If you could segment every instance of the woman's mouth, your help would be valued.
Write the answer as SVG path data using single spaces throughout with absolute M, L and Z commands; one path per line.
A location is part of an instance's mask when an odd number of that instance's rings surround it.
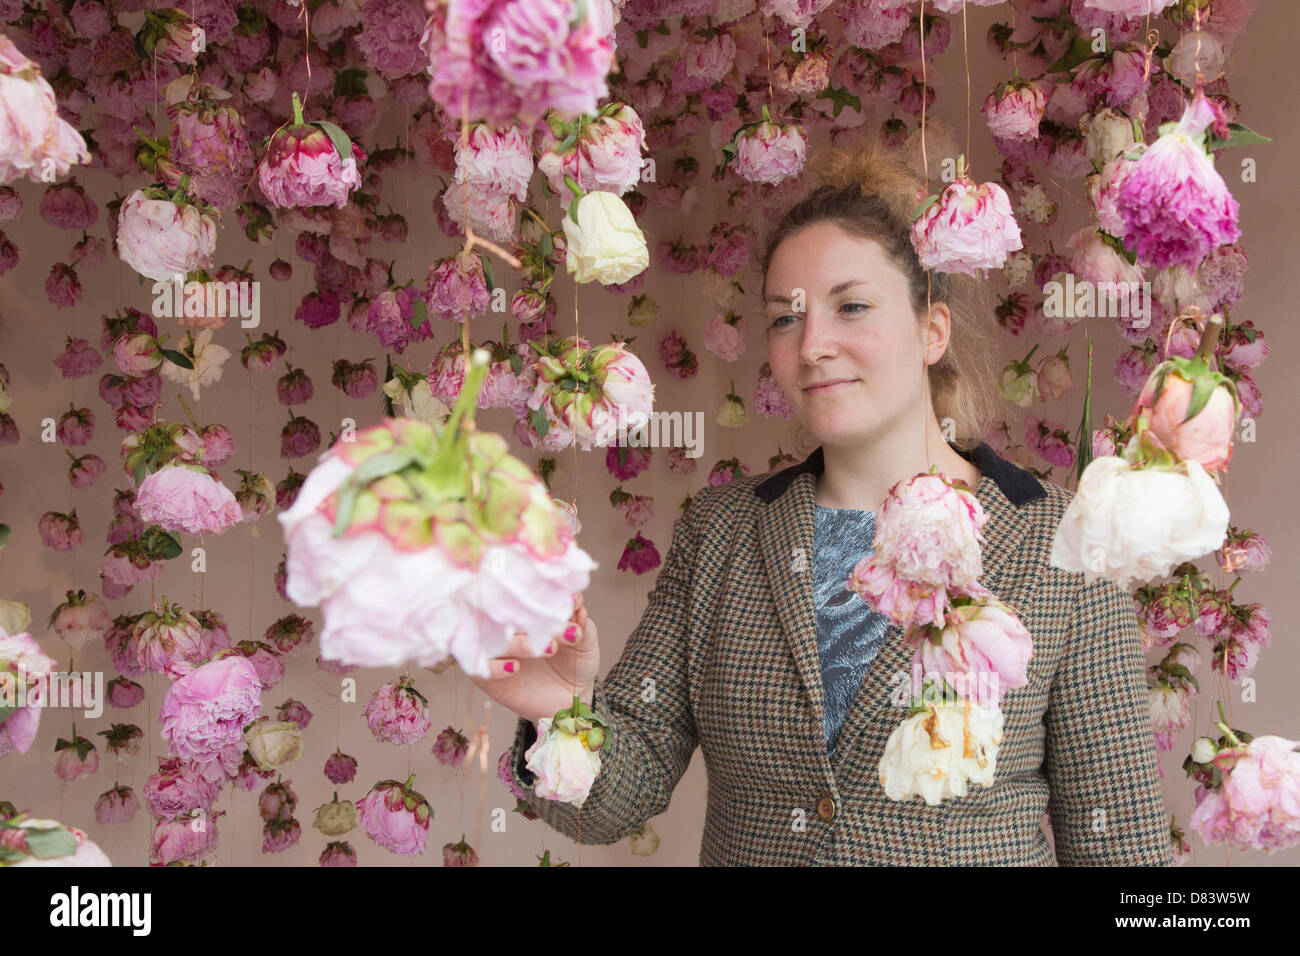
M 841 380 L 829 384 L 809 386 L 802 389 L 806 394 L 813 395 L 825 395 L 853 384 L 858 380 Z

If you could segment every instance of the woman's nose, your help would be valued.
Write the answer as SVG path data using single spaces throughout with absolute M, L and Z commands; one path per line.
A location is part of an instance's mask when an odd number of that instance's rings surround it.
M 801 358 L 810 363 L 828 354 L 832 354 L 835 347 L 835 333 L 831 325 L 820 308 L 814 305 L 810 307 L 804 318 L 800 346 Z

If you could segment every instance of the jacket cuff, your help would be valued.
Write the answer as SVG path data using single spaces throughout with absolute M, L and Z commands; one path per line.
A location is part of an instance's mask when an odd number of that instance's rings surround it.
M 530 796 L 536 781 L 536 775 L 526 767 L 526 753 L 537 740 L 537 728 L 533 721 L 523 717 L 518 717 L 515 735 L 509 762 L 511 776 L 516 786 Z M 609 719 L 600 678 L 595 677 L 592 698 L 589 704 L 612 730 L 612 724 Z

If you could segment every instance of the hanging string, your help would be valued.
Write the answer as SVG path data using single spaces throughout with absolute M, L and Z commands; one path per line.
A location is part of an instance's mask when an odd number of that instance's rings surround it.
M 922 1 L 918 17 L 922 78 L 920 135 L 924 177 L 924 188 L 928 193 L 929 187 L 926 117 L 927 64 L 924 45 L 925 37 L 925 9 Z M 922 368 L 923 412 L 923 435 L 926 471 L 930 469 L 932 463 L 929 449 L 930 393 L 928 374 L 928 365 L 923 354 Z M 926 267 L 927 291 L 927 324 L 933 307 L 932 290 L 932 271 Z

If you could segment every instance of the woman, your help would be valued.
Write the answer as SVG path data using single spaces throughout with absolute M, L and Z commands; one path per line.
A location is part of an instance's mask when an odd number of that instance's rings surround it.
M 800 465 L 699 491 L 678 524 L 642 620 L 607 677 L 599 679 L 596 630 L 578 599 L 574 621 L 545 657 L 503 659 L 481 688 L 521 716 L 509 760 L 511 779 L 547 824 L 584 843 L 613 843 L 665 808 L 697 745 L 704 751 L 710 792 L 700 864 L 1129 864 L 1170 864 L 1169 827 L 1160 793 L 1137 618 L 1129 594 L 1104 579 L 1092 585 L 1047 563 L 1052 537 L 1072 494 L 1009 463 L 980 440 L 992 417 L 993 345 L 981 334 L 977 283 L 920 268 L 907 234 L 920 185 L 894 159 L 833 149 L 819 157 L 822 185 L 788 212 L 767 241 L 762 268 L 770 366 L 800 421 L 822 444 Z M 1004 728 L 993 785 L 931 807 L 919 797 L 895 802 L 882 790 L 879 761 L 914 686 L 904 632 L 845 588 L 849 571 L 871 547 L 876 509 L 894 484 L 933 466 L 972 487 L 986 512 L 981 583 L 1015 610 L 1034 638 L 1027 685 L 1003 693 Z M 599 774 L 582 808 L 537 797 L 523 757 L 536 736 L 535 721 L 571 704 L 574 688 L 613 728 Z M 1039 822 L 1049 812 L 1056 853 Z

